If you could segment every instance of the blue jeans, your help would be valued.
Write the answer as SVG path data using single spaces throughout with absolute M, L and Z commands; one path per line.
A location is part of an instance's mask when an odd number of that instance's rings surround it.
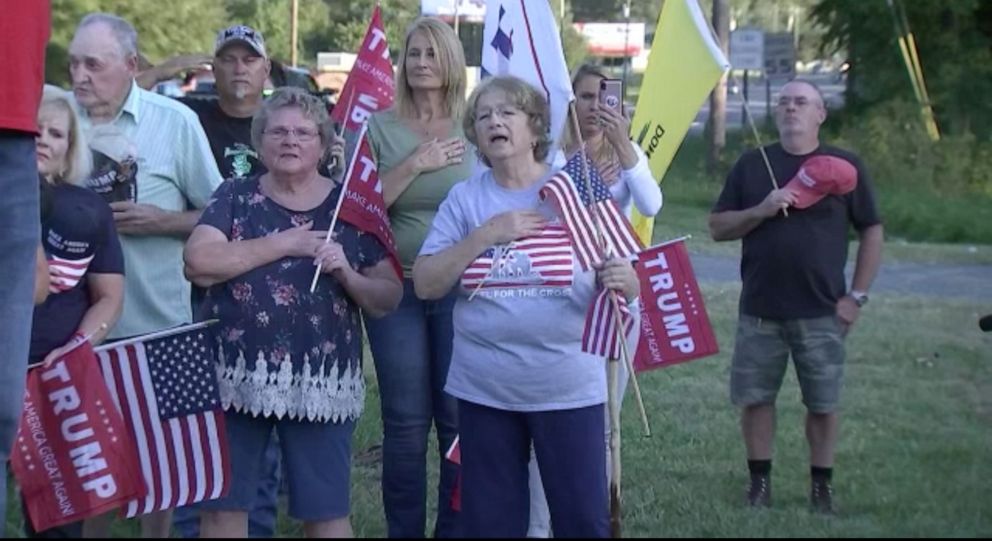
M 36 254 L 40 241 L 39 182 L 36 160 L 34 135 L 23 132 L 0 129 L 0 223 L 0 274 L 3 278 L 3 284 L 0 288 L 0 343 L 4 349 L 3 360 L 0 364 L 0 464 L 6 464 L 17 432 L 22 407 L 32 323 Z M 6 509 L 6 475 L 0 475 L 0 509 Z
M 249 537 L 256 538 L 270 538 L 275 536 L 277 516 L 278 496 L 280 488 L 280 467 L 281 463 L 280 448 L 277 438 L 273 435 L 269 440 L 265 450 L 263 468 L 253 509 L 249 512 L 248 521 L 248 529 Z M 196 504 L 175 509 L 173 515 L 173 526 L 182 538 L 200 538 L 200 514 Z
M 457 401 L 443 391 L 450 363 L 453 337 L 452 312 L 456 297 L 454 292 L 438 301 L 422 301 L 415 296 L 412 280 L 404 279 L 404 297 L 397 310 L 381 319 L 366 318 L 366 327 L 375 364 L 380 394 L 384 430 L 382 487 L 383 499 L 389 537 L 424 537 L 426 521 L 426 458 L 430 428 L 433 422 L 438 434 L 440 478 L 438 489 L 438 513 L 434 533 L 436 537 L 458 537 L 457 515 L 450 507 L 451 495 L 457 475 L 457 467 L 442 457 L 457 435 Z

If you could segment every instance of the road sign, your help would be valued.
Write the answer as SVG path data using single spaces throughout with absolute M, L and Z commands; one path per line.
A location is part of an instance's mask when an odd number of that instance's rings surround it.
M 752 70 L 761 70 L 765 69 L 764 52 L 764 34 L 760 29 L 741 28 L 732 32 L 730 38 L 730 62 L 733 69 Z
M 793 33 L 788 32 L 783 33 L 768 33 L 764 35 L 764 70 L 767 78 L 792 79 L 796 74 L 795 70 L 796 56 Z

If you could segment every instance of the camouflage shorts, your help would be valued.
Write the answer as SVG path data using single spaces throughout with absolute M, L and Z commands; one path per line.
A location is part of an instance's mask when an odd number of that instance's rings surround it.
M 783 380 L 791 352 L 805 405 L 813 413 L 831 413 L 837 409 L 842 383 L 845 348 L 841 324 L 834 315 L 809 319 L 773 320 L 740 314 L 731 370 L 730 389 L 732 402 L 739 407 L 774 403 Z

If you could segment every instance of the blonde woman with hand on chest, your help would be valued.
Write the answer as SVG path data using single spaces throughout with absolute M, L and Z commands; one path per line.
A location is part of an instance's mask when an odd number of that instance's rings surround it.
M 451 356 L 454 294 L 430 301 L 419 300 L 413 290 L 412 267 L 437 211 L 452 186 L 470 176 L 475 159 L 468 153 L 460 122 L 465 100 L 465 61 L 460 42 L 448 25 L 437 19 L 426 17 L 415 20 L 408 29 L 400 58 L 394 107 L 370 118 L 369 133 L 404 274 L 404 290 L 400 308 L 385 318 L 366 321 L 379 386 L 384 430 L 382 492 L 389 537 L 423 537 L 426 524 L 427 459 L 428 437 L 432 424 L 437 428 L 439 450 L 448 449 L 457 433 L 456 401 L 443 392 Z M 455 516 L 449 505 L 457 469 L 439 455 L 440 475 L 438 490 L 439 509 L 434 534 L 439 537 L 457 536 Z

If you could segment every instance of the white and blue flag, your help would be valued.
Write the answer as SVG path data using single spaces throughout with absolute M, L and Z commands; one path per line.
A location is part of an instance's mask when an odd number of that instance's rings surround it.
M 552 144 L 548 157 L 549 163 L 554 159 L 565 126 L 570 103 L 574 97 L 556 22 L 548 0 L 488 0 L 483 35 L 481 65 L 483 78 L 494 75 L 511 75 L 526 81 L 545 94 L 550 105 L 551 119 L 550 132 Z

